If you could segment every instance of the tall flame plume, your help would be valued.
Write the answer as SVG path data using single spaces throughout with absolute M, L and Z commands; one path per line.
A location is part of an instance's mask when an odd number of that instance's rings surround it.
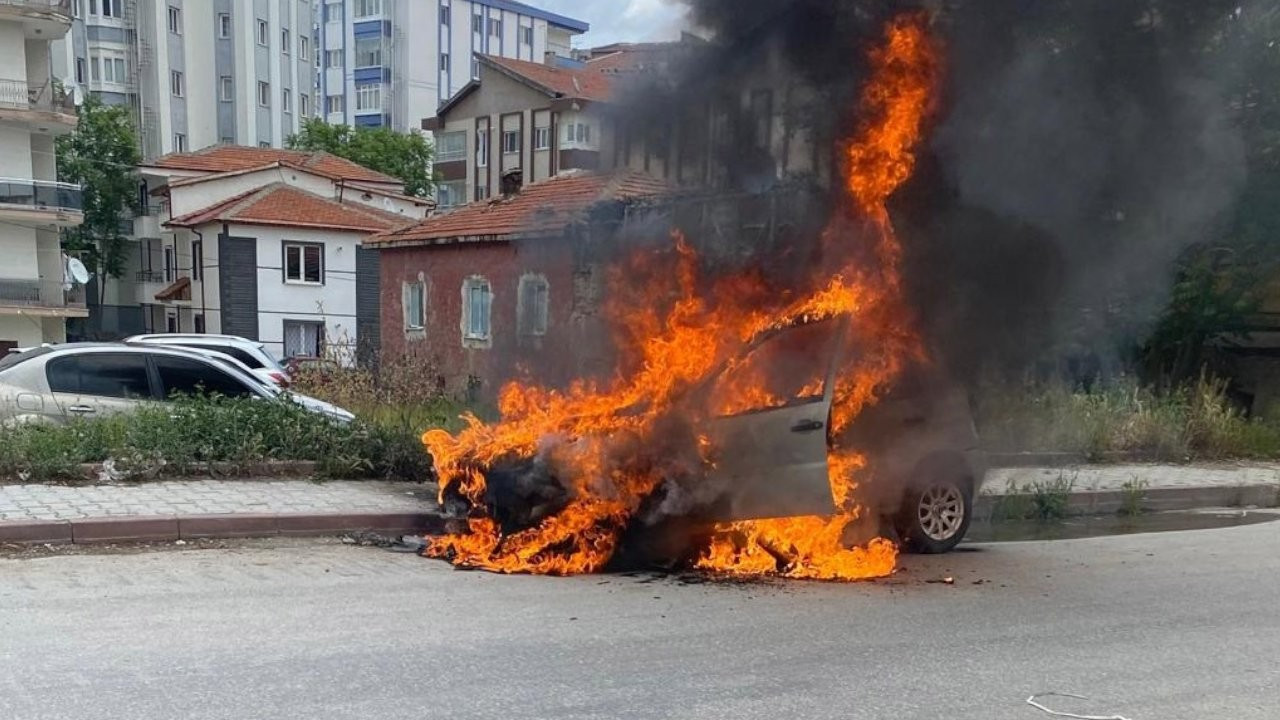
M 617 275 L 629 281 L 612 284 L 607 308 L 621 356 L 619 373 L 606 385 L 580 381 L 561 391 L 513 381 L 498 396 L 502 421 L 489 425 L 470 415 L 462 432 L 428 431 L 422 439 L 435 460 L 443 497 L 452 490 L 467 499 L 474 508 L 465 532 L 431 539 L 426 554 L 464 566 L 509 573 L 566 574 L 597 572 L 615 555 L 625 527 L 671 469 L 637 449 L 656 433 L 686 391 L 728 364 L 764 332 L 796 323 L 850 314 L 869 349 L 850 359 L 836 377 L 831 426 L 836 439 L 894 378 L 905 361 L 922 353 L 901 299 L 898 244 L 885 203 L 909 176 L 940 74 L 939 58 L 921 14 L 891 20 L 882 44 L 870 54 L 871 77 L 861 96 L 856 133 L 841 145 L 846 202 L 822 237 L 833 257 L 849 257 L 849 227 L 873 241 L 874 267 L 860 267 L 852 260 L 831 264 L 806 292 L 778 305 L 759 279 L 746 273 L 719 279 L 702 295 L 697 255 L 677 232 L 673 252 L 636 254 Z M 867 463 L 862 455 L 836 445 L 829 454 L 829 476 L 839 513 L 832 517 L 800 517 L 721 524 L 695 563 L 702 569 L 734 574 L 771 574 L 820 579 L 863 579 L 892 573 L 897 548 L 882 538 L 860 548 L 845 547 L 845 529 L 863 513 L 856 499 L 856 475 Z M 570 492 L 567 504 L 530 527 L 509 533 L 485 512 L 486 470 L 502 462 L 537 457 L 554 464 Z M 786 400 L 771 397 L 763 382 L 734 390 L 705 411 L 716 415 Z

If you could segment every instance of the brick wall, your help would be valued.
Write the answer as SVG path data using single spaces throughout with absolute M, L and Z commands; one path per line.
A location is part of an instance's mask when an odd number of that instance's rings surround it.
M 519 243 L 472 243 L 379 250 L 381 274 L 381 348 L 384 361 L 409 355 L 431 361 L 438 377 L 422 379 L 426 382 L 442 382 L 451 394 L 467 393 L 470 378 L 477 379 L 479 396 L 491 398 L 504 381 L 519 376 L 531 376 L 543 384 L 562 386 L 573 378 L 600 371 L 607 363 L 599 313 L 601 274 L 593 266 L 576 264 L 564 241 L 542 240 Z M 492 340 L 487 344 L 463 341 L 463 282 L 472 275 L 487 278 L 493 293 L 490 323 Z M 517 300 L 520 277 L 527 273 L 543 275 L 548 283 L 548 324 L 544 336 L 520 336 L 517 325 Z M 403 287 L 422 279 L 426 284 L 426 328 L 422 331 L 406 331 L 403 304 Z

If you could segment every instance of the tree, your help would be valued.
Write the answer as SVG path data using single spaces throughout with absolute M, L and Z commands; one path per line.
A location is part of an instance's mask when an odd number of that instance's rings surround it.
M 427 196 L 435 185 L 428 170 L 433 154 L 432 145 L 420 133 L 398 133 L 387 128 L 354 128 L 345 124 L 331 125 L 318 118 L 304 120 L 301 131 L 287 138 L 286 143 L 288 148 L 311 151 L 325 151 L 352 161 L 363 166 L 404 180 L 406 194 L 420 197 Z
M 84 221 L 79 226 L 66 230 L 63 239 L 64 249 L 79 255 L 89 268 L 102 277 L 120 277 L 123 271 L 127 231 L 121 232 L 122 220 L 128 218 L 137 201 L 139 181 L 135 168 L 141 161 L 136 134 L 129 111 L 124 107 L 107 105 L 90 96 L 78 109 L 78 127 L 71 133 L 57 139 L 57 170 L 60 181 L 82 185 Z

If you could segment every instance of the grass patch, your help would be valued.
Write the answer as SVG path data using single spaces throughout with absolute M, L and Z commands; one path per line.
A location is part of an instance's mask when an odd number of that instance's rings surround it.
M 1095 461 L 1104 459 L 1106 453 L 1123 452 L 1154 460 L 1186 461 L 1196 459 L 1252 458 L 1257 459 L 1280 459 L 1280 424 L 1248 419 L 1227 399 L 1225 383 L 1203 377 L 1194 385 L 1160 393 L 1125 380 L 1087 391 L 1051 384 L 1047 385 L 986 387 L 977 395 L 977 421 L 984 446 L 996 452 L 1074 452 Z
M 1069 499 L 1075 483 L 1074 477 L 1070 478 L 1060 473 L 1056 479 L 1048 481 L 1038 481 L 1019 486 L 1013 479 L 1008 482 L 1005 493 L 994 500 L 992 512 L 992 520 L 997 521 L 1020 520 L 1053 520 L 1065 518 L 1067 514 Z
M 78 421 L 62 426 L 23 426 L 0 428 L 0 476 L 25 477 L 34 480 L 79 476 L 78 465 L 111 460 L 118 470 L 141 476 L 161 471 L 178 474 L 188 473 L 205 463 L 225 463 L 235 467 L 274 461 L 311 461 L 317 463 L 318 472 L 326 477 L 430 479 L 430 461 L 416 434 L 361 420 L 343 426 L 291 403 L 215 397 L 211 398 L 181 398 L 124 415 L 107 418 Z

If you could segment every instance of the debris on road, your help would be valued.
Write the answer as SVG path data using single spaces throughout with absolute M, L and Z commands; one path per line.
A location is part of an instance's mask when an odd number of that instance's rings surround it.
M 1068 693 L 1061 693 L 1052 692 L 1033 695 L 1027 698 L 1026 703 L 1052 716 L 1070 718 L 1077 720 L 1132 720 L 1119 714 L 1107 715 L 1090 715 L 1054 710 L 1038 702 L 1037 698 L 1056 697 L 1089 700 L 1087 697 Z

